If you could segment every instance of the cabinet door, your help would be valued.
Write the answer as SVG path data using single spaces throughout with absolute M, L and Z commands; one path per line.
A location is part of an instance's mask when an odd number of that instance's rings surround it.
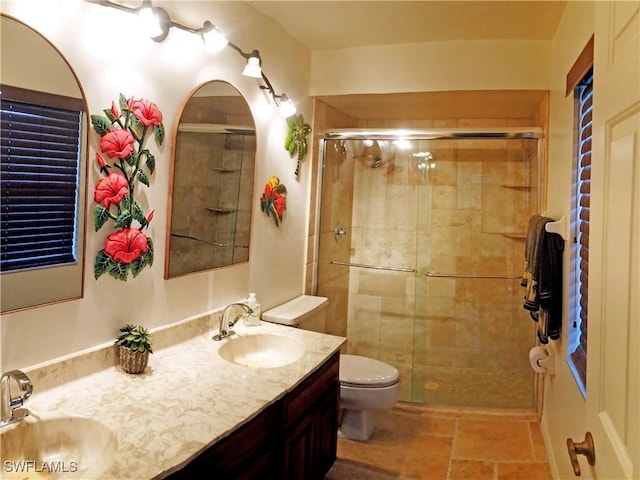
M 339 382 L 335 381 L 333 388 L 329 389 L 324 397 L 319 404 L 315 416 L 315 426 L 314 424 L 315 436 L 314 440 L 315 448 L 315 478 L 323 478 L 336 460 L 337 446 L 337 437 L 339 414 Z
M 314 411 L 310 411 L 304 415 L 285 433 L 284 440 L 283 479 L 287 480 L 312 479 L 315 464 L 314 455 L 314 423 Z
M 322 480 L 336 459 L 339 401 L 339 355 L 337 354 L 330 359 L 316 372 L 295 389 L 284 401 L 283 414 L 285 421 L 285 428 L 283 444 L 284 453 L 284 479 Z

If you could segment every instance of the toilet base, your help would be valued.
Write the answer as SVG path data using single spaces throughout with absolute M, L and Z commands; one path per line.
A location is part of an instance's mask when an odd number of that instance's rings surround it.
M 351 440 L 362 441 L 366 441 L 370 439 L 374 430 L 373 418 L 371 412 L 366 410 L 359 410 L 343 409 L 341 413 L 342 419 L 339 430 L 339 435 Z

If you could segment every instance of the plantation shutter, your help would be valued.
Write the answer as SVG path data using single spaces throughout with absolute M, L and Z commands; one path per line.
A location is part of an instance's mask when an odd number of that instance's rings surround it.
M 590 201 L 591 159 L 592 127 L 593 75 L 593 69 L 591 68 L 575 90 L 579 100 L 579 140 L 577 178 L 576 210 L 578 259 L 576 263 L 577 293 L 576 317 L 580 322 L 580 332 L 579 343 L 570 358 L 582 383 L 586 388 L 587 331 L 588 317 L 587 311 L 588 297 L 589 230 Z
M 1 236 L 0 267 L 1 271 L 14 271 L 30 268 L 64 264 L 76 261 L 76 242 L 75 235 L 77 211 L 82 108 L 74 99 L 3 86 L 0 101 L 1 119 L 0 162 L 1 166 L 0 189 L 0 226 Z

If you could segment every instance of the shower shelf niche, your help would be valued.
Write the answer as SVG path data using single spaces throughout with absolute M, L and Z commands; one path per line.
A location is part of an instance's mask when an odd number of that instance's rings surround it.
M 514 233 L 508 232 L 510 233 L 501 233 L 502 236 L 507 238 L 510 239 L 522 240 L 526 239 L 528 233 L 524 232 L 512 232 Z

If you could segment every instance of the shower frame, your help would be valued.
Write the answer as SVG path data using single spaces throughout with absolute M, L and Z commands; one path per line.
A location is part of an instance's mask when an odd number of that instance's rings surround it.
M 543 139 L 545 131 L 540 127 L 477 127 L 475 128 L 432 128 L 410 129 L 388 128 L 359 128 L 327 129 L 320 132 L 319 137 L 319 173 L 317 183 L 317 210 L 315 230 L 319 232 L 320 228 L 322 206 L 322 198 L 325 166 L 324 160 L 327 141 L 338 140 L 434 140 L 527 139 L 537 140 L 536 177 L 535 211 L 539 214 L 543 207 L 544 201 L 542 189 L 544 178 L 545 156 Z M 540 414 L 543 394 L 543 383 L 540 375 L 536 375 L 533 387 L 534 402 L 532 408 Z M 313 287 L 314 293 L 318 294 L 318 289 L 320 234 L 315 237 L 314 257 L 315 263 Z M 354 267 L 367 267 L 368 265 L 353 264 Z M 392 271 L 404 271 L 391 268 Z M 345 263 L 339 262 L 334 262 L 338 265 Z
M 320 152 L 324 153 L 325 144 L 326 140 L 395 140 L 399 139 L 408 140 L 453 140 L 476 139 L 538 139 L 537 164 L 537 185 L 542 185 L 542 170 L 543 146 L 541 140 L 544 134 L 543 128 L 537 127 L 499 127 L 491 128 L 487 127 L 482 129 L 474 128 L 440 128 L 418 129 L 390 129 L 378 128 L 368 129 L 362 128 L 330 129 L 320 132 Z M 540 212 L 542 204 L 541 189 L 537 188 L 536 211 Z M 320 175 L 318 179 L 318 191 L 320 195 L 324 175 Z

